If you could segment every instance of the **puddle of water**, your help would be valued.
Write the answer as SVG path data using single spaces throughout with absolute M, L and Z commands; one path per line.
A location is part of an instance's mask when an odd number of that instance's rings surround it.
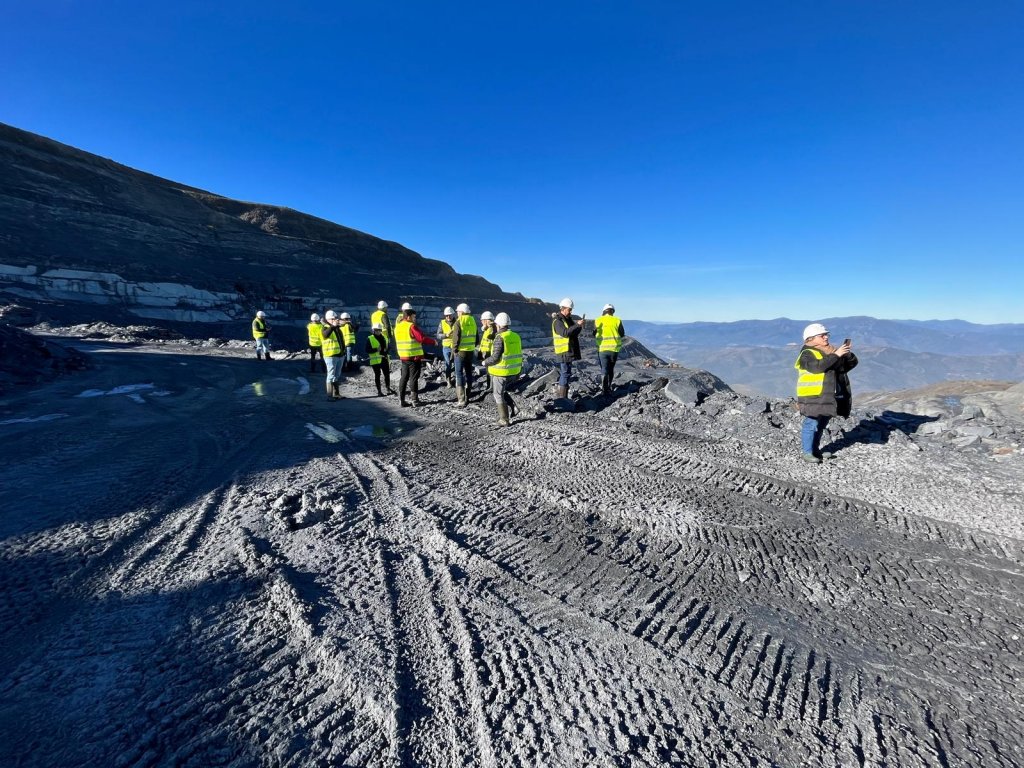
M 316 424 L 306 423 L 306 428 L 315 435 L 328 442 L 333 443 L 346 442 L 350 439 L 344 433 L 325 423 Z
M 150 393 L 151 396 L 162 397 L 167 396 L 171 396 L 172 392 L 165 390 L 155 390 Z
M 365 438 L 375 438 L 379 439 L 388 437 L 399 430 L 390 429 L 377 425 L 363 425 L 348 430 L 354 437 Z
M 94 389 L 86 390 L 75 397 L 85 398 L 136 393 L 136 392 L 154 389 L 154 384 L 149 383 L 147 384 L 138 384 L 122 385 L 109 390 L 98 390 Z
M 22 423 L 45 422 L 67 417 L 68 414 L 59 413 L 57 414 L 51 414 L 35 417 L 28 417 L 12 419 L 0 421 L 0 425 L 5 425 Z
M 126 396 L 135 402 L 142 404 L 145 404 L 145 401 L 142 395 L 135 393 L 131 393 Z
M 298 395 L 304 395 L 309 394 L 310 390 L 310 385 L 308 380 L 304 377 L 298 377 L 297 380 L 299 384 L 299 390 Z

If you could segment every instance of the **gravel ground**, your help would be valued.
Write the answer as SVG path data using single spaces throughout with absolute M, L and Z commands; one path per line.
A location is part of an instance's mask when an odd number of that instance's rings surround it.
M 430 386 L 421 409 L 400 409 L 395 398 L 375 398 L 368 370 L 348 379 L 341 403 L 326 402 L 321 381 L 300 359 L 261 363 L 230 347 L 80 341 L 94 368 L 0 401 L 0 764 L 23 766 L 506 766 L 1011 766 L 1024 765 L 1024 646 L 1022 454 L 964 451 L 861 412 L 833 432 L 838 458 L 817 468 L 797 461 L 797 416 L 781 402 L 767 410 L 728 391 L 714 391 L 690 408 L 667 399 L 661 369 L 624 370 L 615 396 L 567 401 L 521 397 L 521 413 L 511 428 L 496 428 L 493 401 L 454 408 L 454 391 Z M 580 386 L 588 391 L 594 371 L 584 366 Z

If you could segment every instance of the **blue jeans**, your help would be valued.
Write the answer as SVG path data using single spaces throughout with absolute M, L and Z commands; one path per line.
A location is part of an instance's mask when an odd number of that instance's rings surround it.
M 353 361 L 355 345 L 347 345 L 345 348 L 345 359 L 346 365 L 350 365 Z
M 817 455 L 819 451 L 819 446 L 822 435 L 825 428 L 830 419 L 830 416 L 810 417 L 805 417 L 802 425 L 801 436 L 802 452 Z
M 569 383 L 569 380 L 572 374 L 572 362 L 559 362 L 560 374 L 558 384 L 561 387 L 567 387 Z
M 270 344 L 268 338 L 264 337 L 265 338 L 255 339 L 255 346 L 257 353 L 264 353 L 269 355 L 270 349 Z
M 442 350 L 444 362 L 444 375 L 447 380 L 451 377 L 453 363 L 453 351 L 451 347 L 443 346 Z
M 341 354 L 336 356 L 329 356 L 325 357 L 325 362 L 327 370 L 326 377 L 327 382 L 331 382 L 340 383 L 342 379 L 341 374 L 341 368 L 344 357 Z
M 456 352 L 454 355 L 454 366 L 456 387 L 465 387 L 468 389 L 472 387 L 473 371 L 473 365 L 472 361 L 474 352 L 471 351 L 467 352 Z

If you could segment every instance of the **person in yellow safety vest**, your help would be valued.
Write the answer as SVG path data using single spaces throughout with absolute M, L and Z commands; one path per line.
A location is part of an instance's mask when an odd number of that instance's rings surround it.
M 344 340 L 340 318 L 333 310 L 328 310 L 324 316 L 325 323 L 322 328 L 322 350 L 326 367 L 326 389 L 329 400 L 334 401 L 341 399 L 340 389 L 342 364 L 344 357 Z
M 256 355 L 258 360 L 263 359 L 260 354 L 265 355 L 265 360 L 270 360 L 270 345 L 269 340 L 270 326 L 266 318 L 266 314 L 262 310 L 257 312 L 255 317 L 252 322 L 252 334 L 255 341 Z
M 354 362 L 354 353 L 356 342 L 356 333 L 357 329 L 349 313 L 342 312 L 339 319 L 345 351 L 344 358 L 342 364 L 342 372 L 346 372 L 350 370 Z
M 470 311 L 470 307 L 465 303 L 461 303 L 456 307 L 457 317 L 451 335 L 452 347 L 455 358 L 455 382 L 458 401 L 456 407 L 466 407 L 471 393 L 473 378 L 473 360 L 478 340 L 478 329 L 476 321 Z
M 435 340 L 425 335 L 416 324 L 416 311 L 408 305 L 402 305 L 410 307 L 403 311 L 403 316 L 394 328 L 397 350 L 401 363 L 401 372 L 399 386 L 400 406 L 409 408 L 410 404 L 406 399 L 407 387 L 411 382 L 411 406 L 419 406 L 418 387 L 424 354 L 423 345 L 436 345 Z
M 574 306 L 572 299 L 566 296 L 560 303 L 558 312 L 552 314 L 552 335 L 555 354 L 559 361 L 560 373 L 557 388 L 557 396 L 561 398 L 568 397 L 568 390 L 569 380 L 572 374 L 572 362 L 581 359 L 579 336 L 584 326 L 586 317 L 585 313 L 579 320 L 573 320 L 572 313 Z
M 480 341 L 477 353 L 477 362 L 480 363 L 490 355 L 493 345 L 493 340 L 496 334 L 496 326 L 494 323 L 494 315 L 489 311 L 484 311 L 480 317 L 480 322 L 482 327 L 480 333 Z M 490 376 L 484 375 L 484 393 L 490 391 Z
M 382 300 L 377 303 L 377 310 L 371 314 L 370 322 L 371 326 L 375 324 L 380 324 L 382 332 L 390 344 L 393 338 L 393 334 L 391 321 L 387 314 L 388 305 L 386 301 Z
M 320 315 L 314 312 L 310 317 L 310 321 L 307 325 L 308 346 L 310 357 L 310 373 L 317 372 L 317 357 L 320 357 L 320 364 L 326 371 L 326 365 L 323 361 L 322 340 L 322 327 Z
M 443 316 L 439 323 L 435 336 L 441 341 L 444 364 L 444 368 L 443 372 L 447 388 L 453 387 L 452 370 L 453 372 L 453 357 L 452 340 L 451 336 L 455 322 L 455 313 L 453 308 L 449 306 L 444 308 L 443 312 Z
M 392 326 L 393 330 L 397 328 L 397 325 L 405 320 L 405 313 L 410 309 L 412 309 L 412 305 L 408 302 L 404 302 L 401 306 L 400 310 L 396 316 L 395 322 Z
M 371 334 L 367 339 L 364 350 L 368 357 L 369 363 L 373 371 L 378 396 L 383 396 L 381 385 L 381 379 L 382 373 L 388 394 L 395 394 L 390 381 L 390 364 L 388 354 L 389 341 L 383 332 L 383 325 L 378 322 L 373 324 Z
M 522 343 L 519 335 L 510 330 L 511 320 L 507 313 L 501 312 L 495 317 L 496 332 L 490 354 L 483 362 L 490 377 L 493 395 L 498 407 L 499 416 L 498 425 L 509 426 L 511 418 L 519 411 L 508 389 L 515 384 L 522 369 Z
M 602 394 L 610 394 L 611 386 L 618 355 L 622 348 L 624 334 L 624 330 L 621 320 L 614 315 L 615 307 L 609 303 L 604 305 L 601 316 L 595 320 L 594 335 L 597 342 L 600 365 L 603 373 L 602 380 Z
M 839 348 L 830 344 L 830 332 L 820 323 L 812 323 L 804 329 L 804 344 L 794 364 L 794 368 L 798 371 L 797 398 L 799 411 L 804 417 L 801 432 L 802 460 L 817 464 L 824 459 L 832 459 L 832 453 L 819 451 L 820 440 L 829 420 L 834 416 L 848 417 L 852 409 L 852 393 L 847 372 L 853 369 L 859 362 L 855 354 L 851 352 L 851 342 L 847 338 Z

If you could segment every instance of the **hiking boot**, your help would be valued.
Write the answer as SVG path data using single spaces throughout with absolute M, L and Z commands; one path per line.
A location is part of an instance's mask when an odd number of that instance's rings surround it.
M 498 404 L 498 412 L 499 416 L 497 424 L 505 427 L 510 426 L 509 413 L 509 406 L 503 402 Z
M 342 399 L 342 396 L 340 392 L 340 383 L 333 383 L 333 389 L 334 399 L 337 400 Z
M 821 464 L 821 459 L 811 453 L 802 453 L 801 457 L 803 461 L 808 463 L 815 464 Z
M 468 400 L 465 387 L 456 387 L 457 399 L 457 407 L 462 408 L 466 407 L 468 404 Z

